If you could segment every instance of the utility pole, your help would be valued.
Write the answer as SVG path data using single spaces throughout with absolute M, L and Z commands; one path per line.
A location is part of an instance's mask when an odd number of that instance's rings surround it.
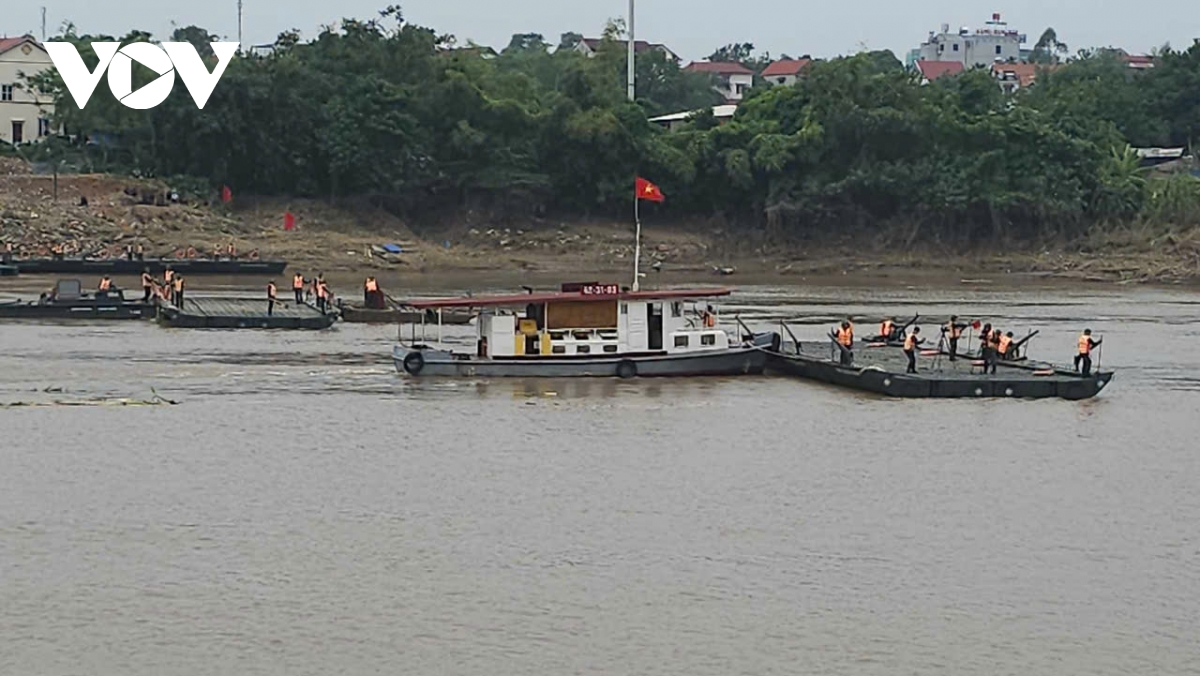
M 42 5 L 41 10 L 41 38 L 44 43 L 46 39 L 46 7 Z
M 243 0 L 238 0 L 237 5 L 237 10 L 238 14 L 237 18 L 238 36 L 238 50 L 242 51 L 242 32 Z
M 632 103 L 635 99 L 635 0 L 629 0 L 628 39 L 627 74 L 627 90 L 628 98 Z

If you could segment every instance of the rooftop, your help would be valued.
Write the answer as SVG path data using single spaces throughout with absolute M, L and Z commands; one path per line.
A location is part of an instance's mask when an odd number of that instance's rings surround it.
M 695 72 L 701 72 L 725 75 L 753 75 L 753 71 L 738 63 L 730 62 L 714 62 L 703 61 L 690 63 L 683 69 Z
M 935 61 L 921 60 L 916 62 L 916 66 L 918 70 L 926 80 L 933 81 L 943 76 L 961 74 L 965 69 L 963 63 L 956 61 Z
M 503 307 L 523 307 L 530 303 L 540 304 L 559 302 L 598 302 L 618 300 L 629 301 L 704 298 L 730 295 L 731 290 L 727 288 L 708 288 L 706 289 L 677 289 L 633 291 L 623 291 L 617 294 L 599 295 L 587 294 L 580 292 L 544 292 L 495 296 L 462 297 L 454 298 L 409 300 L 405 303 L 417 309 Z
M 781 59 L 770 64 L 762 73 L 762 77 L 775 77 L 782 76 L 797 75 L 810 66 L 813 60 L 806 58 L 799 59 Z
M 656 122 L 660 123 L 667 122 L 683 121 L 689 119 L 701 111 L 684 111 L 655 117 L 648 120 L 651 122 Z M 719 119 L 732 117 L 735 113 L 737 109 L 737 104 L 725 104 L 712 107 L 712 113 L 714 117 Z
M 18 46 L 27 42 L 41 49 L 43 49 L 36 39 L 28 35 L 16 37 L 6 37 L 0 38 L 0 55 Z

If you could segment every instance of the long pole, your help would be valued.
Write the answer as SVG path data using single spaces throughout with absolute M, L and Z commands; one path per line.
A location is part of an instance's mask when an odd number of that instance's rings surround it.
M 628 98 L 631 102 L 635 100 L 635 0 L 629 0 L 628 38 L 627 71 L 627 92 Z
M 628 38 L 627 57 L 627 94 L 630 102 L 635 101 L 635 0 L 629 0 Z M 639 290 L 640 284 L 640 229 L 639 204 L 640 196 L 635 188 L 634 195 L 635 241 L 634 274 L 633 282 L 631 288 L 635 291 Z M 636 171 L 635 173 L 635 186 L 636 184 Z
M 41 9 L 41 38 L 44 43 L 46 39 L 46 7 L 42 5 Z
M 640 232 L 641 228 L 639 214 L 639 196 L 635 188 L 634 202 L 635 234 L 634 276 L 632 286 L 633 291 L 639 291 L 639 282 L 640 276 L 639 272 L 640 254 Z
M 241 50 L 243 38 L 242 32 L 243 0 L 238 0 L 237 6 L 238 14 L 238 49 Z

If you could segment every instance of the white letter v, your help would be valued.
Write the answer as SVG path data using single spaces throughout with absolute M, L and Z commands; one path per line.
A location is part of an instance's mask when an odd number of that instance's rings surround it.
M 67 42 L 44 42 L 44 46 L 67 88 L 79 108 L 83 109 L 120 46 L 120 42 L 92 42 L 91 47 L 100 60 L 94 72 L 88 71 L 74 44 Z

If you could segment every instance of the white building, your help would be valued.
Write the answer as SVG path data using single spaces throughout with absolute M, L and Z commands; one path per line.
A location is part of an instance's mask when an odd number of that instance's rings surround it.
M 804 77 L 812 62 L 811 58 L 803 57 L 799 59 L 783 59 L 775 61 L 766 67 L 760 76 L 769 83 L 778 85 L 793 86 L 800 78 Z
M 1021 45 L 1027 41 L 1027 37 L 1008 27 L 999 14 L 993 14 L 992 19 L 982 28 L 972 31 L 965 27 L 952 34 L 948 24 L 943 24 L 939 33 L 930 32 L 929 37 L 918 49 L 915 55 L 919 61 L 949 61 L 962 63 L 966 69 L 991 66 L 995 62 L 1020 61 L 1022 54 Z
M 754 72 L 738 63 L 726 62 L 692 62 L 686 66 L 684 70 L 703 73 L 713 76 L 714 80 L 713 88 L 725 98 L 726 102 L 736 102 L 742 100 L 746 91 L 753 87 Z
M 640 40 L 634 40 L 634 47 L 635 55 L 653 51 L 657 51 L 664 54 L 667 58 L 676 62 L 680 60 L 678 56 L 664 44 L 658 43 L 651 43 Z M 593 38 L 584 38 L 575 45 L 574 50 L 589 57 L 594 57 L 603 44 L 604 40 Z M 627 41 L 616 41 L 622 50 L 627 49 Z
M 51 134 L 50 116 L 53 112 L 52 100 L 40 95 L 26 88 L 22 74 L 31 76 L 53 67 L 53 63 L 44 48 L 31 36 L 0 38 L 0 142 L 12 144 L 33 141 Z

